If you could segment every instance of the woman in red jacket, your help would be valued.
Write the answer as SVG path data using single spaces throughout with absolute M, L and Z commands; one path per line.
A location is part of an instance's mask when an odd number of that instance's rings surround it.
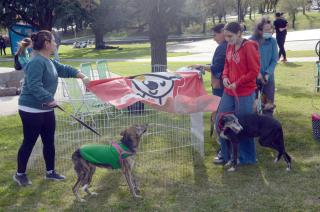
M 253 105 L 255 98 L 256 80 L 260 70 L 259 51 L 257 42 L 247 40 L 242 38 L 241 27 L 239 23 L 235 22 L 230 22 L 225 28 L 225 37 L 228 44 L 224 69 L 222 76 L 224 88 L 224 92 L 218 109 L 217 122 L 219 121 L 220 114 L 229 112 L 233 112 L 236 114 L 253 113 Z M 246 141 L 241 141 L 239 145 L 239 160 L 240 164 L 251 164 L 256 162 L 256 153 L 254 139 L 246 139 Z M 220 138 L 221 148 L 223 158 L 217 163 L 223 163 L 227 162 L 225 140 Z

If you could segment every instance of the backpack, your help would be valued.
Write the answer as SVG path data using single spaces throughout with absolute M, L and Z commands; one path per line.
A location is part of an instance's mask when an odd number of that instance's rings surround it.
M 20 63 L 18 58 L 18 54 L 17 53 L 14 57 L 14 68 L 17 70 L 22 70 L 22 67 Z

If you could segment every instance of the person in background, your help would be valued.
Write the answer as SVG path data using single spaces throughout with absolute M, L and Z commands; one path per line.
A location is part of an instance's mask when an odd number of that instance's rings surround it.
M 260 58 L 260 72 L 258 76 L 257 81 L 262 87 L 262 93 L 264 97 L 265 95 L 265 100 L 263 108 L 263 113 L 271 116 L 273 115 L 274 103 L 275 86 L 274 73 L 278 58 L 278 49 L 276 40 L 272 36 L 274 30 L 270 20 L 264 18 L 256 25 L 254 35 L 250 38 L 257 42 L 259 46 Z
M 283 17 L 283 13 L 278 12 L 275 14 L 275 18 L 276 18 L 273 24 L 276 30 L 276 38 L 279 48 L 279 54 L 278 58 L 280 61 L 281 56 L 283 57 L 282 62 L 287 62 L 286 52 L 284 46 L 286 38 L 287 32 L 287 27 L 288 23 L 286 19 Z
M 215 51 L 212 60 L 211 64 L 206 66 L 198 65 L 193 65 L 192 67 L 197 69 L 202 68 L 207 71 L 211 71 L 211 79 L 212 93 L 217 96 L 222 97 L 223 93 L 223 86 L 221 76 L 222 78 L 222 74 L 224 67 L 226 55 L 227 43 L 224 36 L 224 30 L 225 24 L 219 24 L 212 28 L 213 36 L 214 41 L 218 44 L 218 46 Z M 223 159 L 221 153 L 221 149 L 219 149 L 216 156 L 214 160 L 214 163 L 220 163 Z M 210 117 L 214 120 L 216 118 L 214 117 Z
M 18 60 L 23 70 L 30 59 L 30 55 L 28 49 L 32 47 L 32 42 L 30 38 L 25 38 L 20 42 L 19 43 L 19 48 L 16 54 L 17 56 L 18 54 Z
M 81 73 L 76 69 L 66 65 L 61 64 L 54 60 L 51 60 L 50 57 L 56 47 L 55 41 L 51 32 L 45 30 L 41 30 L 31 36 L 33 47 L 35 54 L 26 66 L 24 70 L 25 78 L 22 90 L 18 102 L 19 115 L 22 121 L 23 131 L 23 142 L 19 149 L 17 157 L 17 170 L 12 179 L 21 186 L 26 186 L 31 184 L 31 181 L 27 178 L 26 169 L 30 155 L 39 135 L 41 136 L 43 147 L 43 152 L 46 168 L 45 178 L 51 180 L 65 180 L 64 176 L 59 174 L 55 169 L 55 147 L 54 142 L 55 128 L 56 126 L 54 108 L 57 104 L 54 98 L 58 83 L 58 77 L 69 78 L 81 78 L 85 85 L 89 83 L 89 78 Z
M 57 30 L 53 30 L 52 32 L 55 39 L 56 45 L 56 49 L 54 51 L 54 59 L 59 62 L 60 60 L 58 50 L 59 52 L 59 47 L 61 43 L 61 39 L 60 34 Z
M 225 38 L 228 43 L 224 68 L 222 76 L 224 88 L 224 92 L 221 99 L 216 118 L 217 133 L 219 134 L 220 131 L 219 126 L 221 116 L 226 113 L 235 113 L 235 115 L 242 114 L 253 113 L 253 104 L 255 99 L 256 81 L 260 69 L 260 65 L 258 43 L 242 38 L 242 30 L 240 24 L 236 22 L 229 22 L 224 29 Z M 256 152 L 254 139 L 250 138 L 239 141 L 239 160 L 240 164 L 251 164 L 256 163 Z M 228 161 L 226 143 L 224 139 L 220 138 L 220 142 L 223 159 L 220 164 L 224 164 Z
M 5 52 L 6 46 L 6 41 L 3 36 L 0 35 L 0 51 L 1 57 L 3 54 L 6 55 L 6 50 Z

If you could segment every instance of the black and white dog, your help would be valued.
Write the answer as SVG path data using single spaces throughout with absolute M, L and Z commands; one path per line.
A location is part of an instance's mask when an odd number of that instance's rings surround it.
M 220 137 L 226 139 L 227 145 L 227 152 L 228 162 L 225 166 L 231 166 L 229 170 L 234 172 L 237 164 L 238 152 L 238 145 L 241 139 L 251 137 L 259 137 L 259 141 L 260 145 L 264 147 L 269 147 L 279 152 L 274 162 L 278 162 L 281 158 L 283 156 L 287 164 L 287 171 L 291 171 L 291 158 L 286 152 L 284 143 L 283 130 L 281 125 L 278 121 L 271 117 L 263 115 L 254 114 L 250 114 L 240 115 L 236 117 L 234 114 L 225 114 L 221 116 L 219 121 Z M 231 153 L 231 144 L 233 148 L 233 156 L 232 160 L 230 159 Z

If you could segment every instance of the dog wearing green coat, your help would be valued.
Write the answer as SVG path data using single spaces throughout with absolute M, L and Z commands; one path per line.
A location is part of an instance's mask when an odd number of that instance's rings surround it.
M 122 169 L 122 173 L 124 174 L 130 190 L 134 198 L 140 198 L 140 192 L 135 179 L 132 173 L 133 163 L 129 158 L 135 154 L 139 145 L 142 135 L 147 131 L 147 125 L 134 125 L 121 132 L 122 137 L 119 143 L 113 142 L 109 145 L 97 144 L 90 144 L 82 146 L 74 152 L 72 156 L 72 160 L 74 164 L 74 168 L 77 174 L 77 181 L 73 187 L 73 192 L 76 197 L 78 201 L 84 202 L 85 200 L 81 198 L 79 192 L 79 188 L 82 186 L 83 191 L 90 195 L 98 195 L 94 192 L 90 192 L 88 188 L 92 180 L 92 177 L 95 172 L 96 167 L 112 169 Z

